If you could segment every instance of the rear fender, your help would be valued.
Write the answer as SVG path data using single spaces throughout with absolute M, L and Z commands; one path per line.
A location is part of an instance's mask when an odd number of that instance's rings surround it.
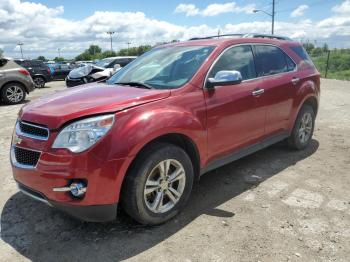
M 317 102 L 317 106 L 319 103 L 319 88 L 318 88 L 316 83 L 312 80 L 306 80 L 299 89 L 296 94 L 296 98 L 294 99 L 293 110 L 291 120 L 289 124 L 289 130 L 292 130 L 298 114 L 301 108 L 304 104 L 307 99 L 311 98 L 315 98 Z

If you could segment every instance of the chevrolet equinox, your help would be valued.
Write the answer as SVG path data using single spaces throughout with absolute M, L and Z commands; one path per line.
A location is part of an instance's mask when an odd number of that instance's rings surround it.
M 20 190 L 31 197 L 86 221 L 109 221 L 116 218 L 118 204 L 136 221 L 144 224 L 160 224 L 175 216 L 184 206 L 190 195 L 193 184 L 202 174 L 275 143 L 286 139 L 291 147 L 301 150 L 309 145 L 313 135 L 315 119 L 318 110 L 320 91 L 320 76 L 301 44 L 284 37 L 261 35 L 227 35 L 220 37 L 195 38 L 188 41 L 159 46 L 144 54 L 119 71 L 104 83 L 93 83 L 48 95 L 26 105 L 20 110 L 15 127 L 10 151 L 13 174 Z

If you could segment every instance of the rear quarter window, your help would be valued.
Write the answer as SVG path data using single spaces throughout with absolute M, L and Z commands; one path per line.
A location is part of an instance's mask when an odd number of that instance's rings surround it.
M 291 46 L 290 49 L 299 57 L 300 61 L 301 59 L 300 66 L 314 67 L 313 68 L 315 67 L 310 57 L 305 49 L 301 46 Z

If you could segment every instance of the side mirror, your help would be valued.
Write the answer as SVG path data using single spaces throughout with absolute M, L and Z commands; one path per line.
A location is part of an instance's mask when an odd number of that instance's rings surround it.
M 217 72 L 214 78 L 208 78 L 206 85 L 207 88 L 215 88 L 213 87 L 218 86 L 233 85 L 238 84 L 242 82 L 242 76 L 240 72 L 235 70 L 230 71 L 226 70 L 222 70 L 222 71 Z
M 120 67 L 121 69 L 121 65 L 119 64 L 115 64 L 113 68 L 115 71 L 119 69 Z

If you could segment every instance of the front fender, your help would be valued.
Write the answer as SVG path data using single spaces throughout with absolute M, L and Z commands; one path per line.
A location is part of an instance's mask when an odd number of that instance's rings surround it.
M 132 113 L 124 111 L 117 115 L 117 124 L 120 120 L 120 128 L 115 132 L 119 135 L 117 140 L 123 139 L 123 145 L 125 142 L 125 147 L 123 147 L 123 152 L 118 152 L 125 156 L 131 157 L 136 155 L 143 147 L 153 140 L 161 136 L 174 133 L 186 136 L 193 141 L 197 147 L 199 152 L 206 152 L 206 130 L 203 123 L 190 112 L 187 112 L 182 109 L 174 107 L 170 107 L 153 109 L 149 111 L 145 110 L 141 108 L 135 108 Z

